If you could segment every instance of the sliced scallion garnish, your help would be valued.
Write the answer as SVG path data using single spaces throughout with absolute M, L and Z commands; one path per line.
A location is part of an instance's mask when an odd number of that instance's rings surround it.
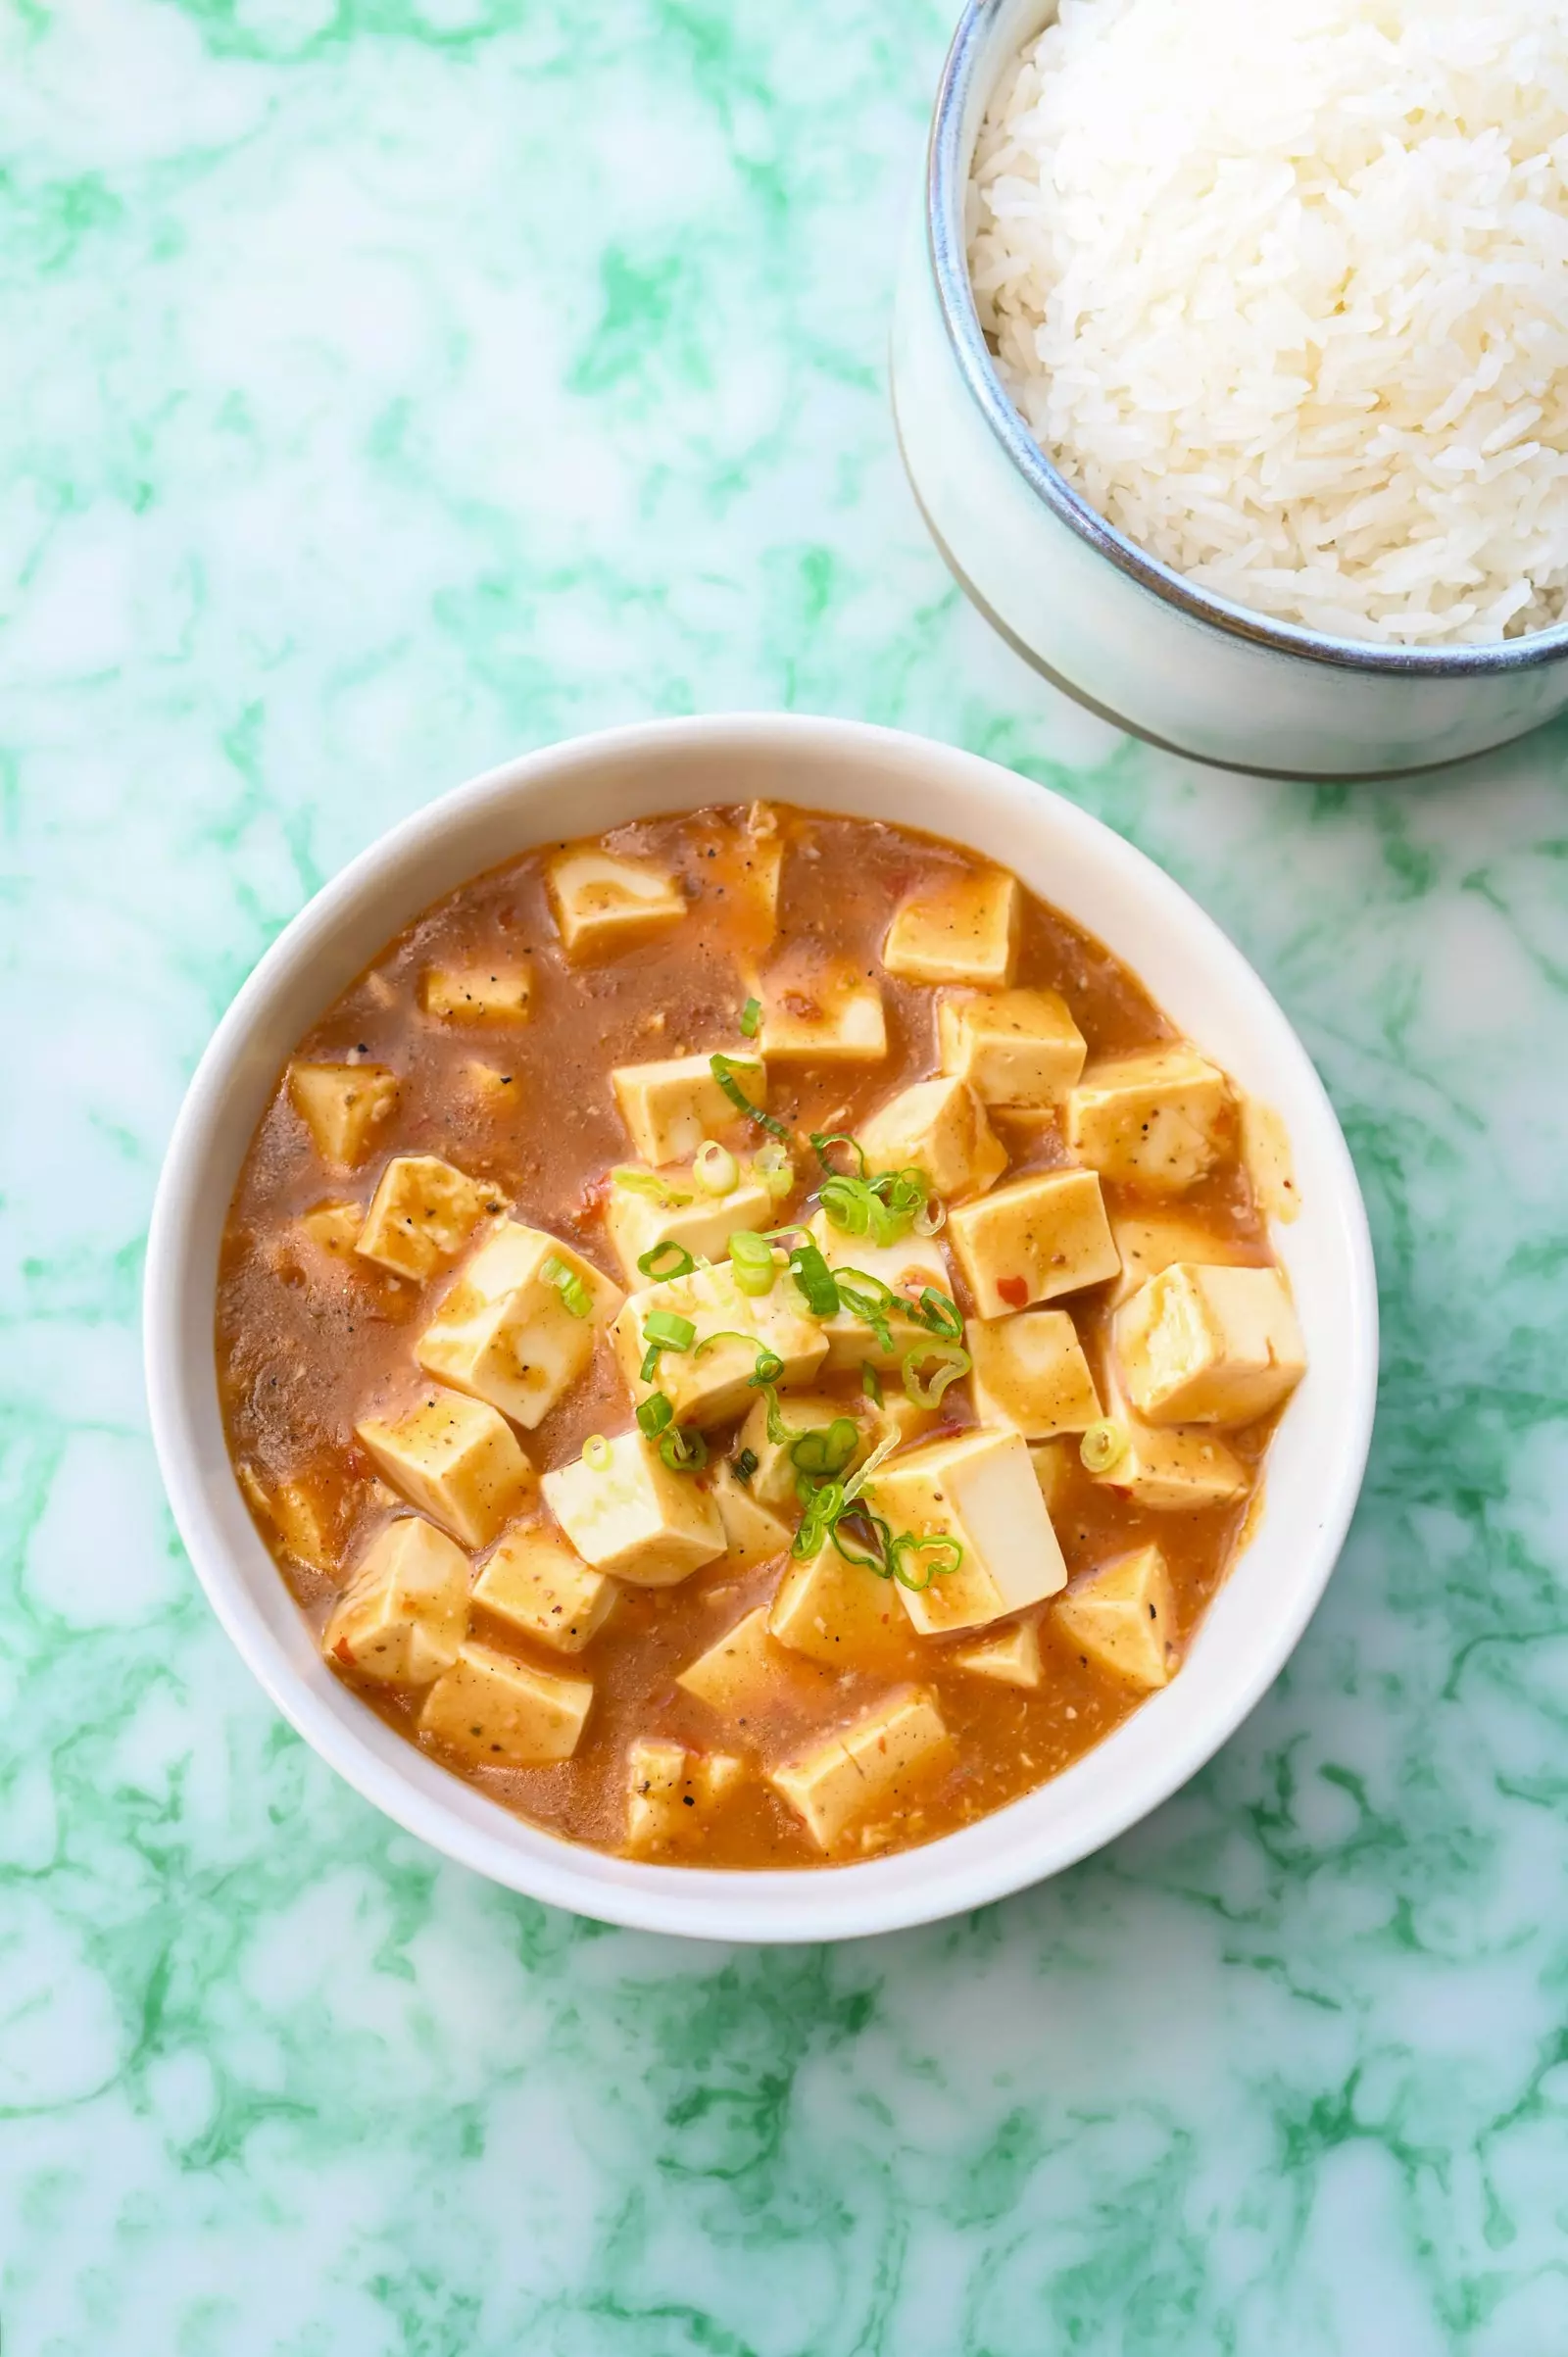
M 868 1360 L 861 1365 L 861 1386 L 864 1394 L 877 1407 L 884 1403 L 884 1393 L 881 1378 L 875 1366 Z
M 812 1315 L 821 1320 L 835 1315 L 841 1306 L 838 1288 L 834 1275 L 820 1250 L 812 1241 L 803 1239 L 794 1246 L 789 1256 L 790 1272 L 800 1289 Z
M 695 1157 L 692 1168 L 693 1180 L 702 1192 L 712 1197 L 722 1197 L 732 1192 L 739 1183 L 739 1166 L 735 1155 L 726 1148 L 714 1141 L 706 1141 Z
M 706 1439 L 700 1431 L 671 1424 L 662 1431 L 658 1444 L 660 1458 L 666 1468 L 675 1472 L 698 1472 L 707 1464 L 709 1452 Z
M 673 1419 L 673 1406 L 669 1399 L 661 1392 L 655 1392 L 636 1408 L 636 1422 L 646 1437 L 656 1439 Z
M 638 1271 L 656 1283 L 670 1282 L 693 1273 L 697 1264 L 691 1252 L 672 1239 L 664 1239 L 637 1258 Z
M 790 1444 L 790 1460 L 800 1470 L 813 1476 L 835 1477 L 845 1471 L 860 1441 L 860 1429 L 852 1417 L 836 1417 L 828 1426 L 808 1428 Z
M 1128 1451 L 1128 1437 L 1123 1428 L 1112 1419 L 1102 1418 L 1090 1425 L 1083 1435 L 1080 1444 L 1080 1458 L 1087 1470 L 1094 1474 L 1102 1474 L 1113 1468 Z
M 691 1350 L 696 1338 L 696 1327 L 692 1320 L 674 1313 L 656 1309 L 644 1318 L 643 1338 L 646 1345 L 655 1345 L 662 1350 L 685 1351 Z
M 736 1479 L 746 1485 L 758 1469 L 760 1458 L 749 1447 L 741 1449 L 734 1461 L 733 1469 Z
M 612 1462 L 611 1444 L 606 1436 L 596 1433 L 586 1437 L 581 1452 L 583 1461 L 591 1470 L 598 1471 L 608 1470 Z
M 750 997 L 746 1002 L 739 1020 L 739 1028 L 746 1038 L 755 1038 L 758 1034 L 762 1012 L 761 1003 L 755 997 Z
M 730 1265 L 736 1285 L 744 1295 L 754 1298 L 763 1298 L 773 1287 L 778 1271 L 771 1245 L 762 1237 L 751 1231 L 736 1231 L 728 1239 Z
M 540 1276 L 557 1289 L 568 1313 L 579 1319 L 587 1319 L 593 1314 L 593 1296 L 581 1276 L 557 1255 L 553 1253 L 547 1255 L 540 1265 Z
M 958 1570 L 963 1554 L 962 1542 L 946 1535 L 923 1536 L 907 1531 L 893 1539 L 887 1551 L 890 1575 L 906 1589 L 918 1594 L 929 1588 L 934 1579 Z M 919 1577 L 907 1565 L 907 1558 L 919 1559 L 923 1555 L 930 1556 Z
M 712 1076 L 729 1103 L 740 1112 L 770 1132 L 775 1138 L 787 1144 L 790 1137 L 788 1126 L 747 1097 L 737 1077 L 732 1060 L 721 1054 L 714 1054 L 709 1058 Z
M 902 1377 L 906 1396 L 918 1406 L 932 1408 L 939 1407 L 944 1393 L 951 1384 L 968 1373 L 972 1365 L 970 1354 L 956 1344 L 941 1341 L 920 1344 L 905 1354 L 902 1364 Z M 936 1371 L 928 1377 L 920 1377 L 917 1368 L 932 1363 Z
M 611 1171 L 612 1180 L 625 1190 L 641 1195 L 664 1208 L 676 1208 L 688 1205 L 695 1200 L 690 1191 L 683 1191 L 654 1172 L 631 1166 L 617 1166 Z

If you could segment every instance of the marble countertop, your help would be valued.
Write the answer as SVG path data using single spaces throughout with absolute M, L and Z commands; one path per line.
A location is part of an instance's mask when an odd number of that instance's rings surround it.
M 17 0 L 0 11 L 0 958 L 7 997 L 0 1385 L 0 2343 L 9 2357 L 1031 2357 L 1557 2356 L 1568 2344 L 1568 1636 L 1564 1522 L 1568 975 L 1566 734 L 1407 788 L 1261 786 L 1149 752 L 1056 698 L 986 632 L 928 547 L 895 461 L 882 374 L 890 275 L 953 0 Z M 285 1731 L 218 1630 L 176 1544 L 145 1433 L 136 1301 L 149 1201 L 180 1091 L 215 1019 L 274 932 L 351 853 L 430 795 L 516 750 L 616 718 L 742 705 L 856 713 L 969 745 L 1071 795 L 1160 858 L 1245 946 L 1302 1031 L 1342 1114 L 1372 1208 L 1386 1326 L 1381 1418 L 1361 1513 L 1329 1596 L 1286 1676 L 1207 1771 L 1144 1827 L 1056 1883 L 950 1926 L 834 1950 L 734 1953 L 603 1931 L 488 1888 L 381 1822 Z

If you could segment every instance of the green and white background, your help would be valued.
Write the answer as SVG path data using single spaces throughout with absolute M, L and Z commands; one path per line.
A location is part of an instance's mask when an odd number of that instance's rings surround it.
M 1204 772 L 1127 742 L 1054 696 L 986 634 L 927 547 L 894 457 L 883 378 L 889 282 L 953 4 L 937 0 L 0 0 L 0 2347 L 15 2357 L 1557 2357 L 1568 2348 L 1568 1600 L 1563 1535 L 1568 1126 L 1568 735 L 1403 789 L 1271 787 Z M 627 717 L 745 706 L 820 710 L 907 725 L 984 752 L 1081 801 L 1163 860 L 1242 942 L 1301 1028 L 1340 1107 L 1371 1205 L 1386 1320 L 1381 1419 L 1362 1511 L 1331 1593 L 1286 1677 L 1209 1770 L 1145 1827 L 1055 1884 L 944 1928 L 835 1950 L 734 1953 L 605 1932 L 486 1887 L 385 1825 L 285 1732 L 217 1630 L 173 1535 L 144 1428 L 136 1302 L 149 1202 L 179 1094 L 210 1029 L 260 952 L 324 877 L 391 821 L 471 771 L 564 733 Z

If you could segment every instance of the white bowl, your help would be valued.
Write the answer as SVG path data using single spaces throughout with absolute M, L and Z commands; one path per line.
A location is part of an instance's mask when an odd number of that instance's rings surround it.
M 1008 64 L 1056 13 L 1055 0 L 967 0 L 947 61 L 933 120 L 922 203 L 906 245 L 895 310 L 891 359 L 896 423 L 907 475 L 934 538 L 961 586 L 1017 652 L 1080 701 L 1153 741 L 1221 764 L 1266 774 L 1356 776 L 1433 766 L 1501 743 L 1550 718 L 1568 704 L 1568 623 L 1496 644 L 1404 647 L 1337 639 L 1241 608 L 1185 580 L 1114 530 L 1060 474 L 1031 436 L 997 371 L 976 313 L 966 261 L 966 194 L 974 147 L 991 97 Z
M 900 733 L 829 719 L 747 715 L 651 722 L 570 742 L 506 764 L 438 801 L 368 849 L 310 903 L 270 949 L 228 1010 L 197 1069 L 173 1134 L 153 1213 L 146 1281 L 146 1359 L 154 1437 L 179 1531 L 217 1612 L 243 1656 L 289 1723 L 366 1797 L 448 1855 L 539 1899 L 630 1927 L 752 1941 L 816 1940 L 887 1931 L 971 1908 L 1056 1872 L 1119 1834 L 1179 1789 L 1251 1710 L 1295 1646 L 1334 1566 L 1358 1492 L 1373 1419 L 1377 1350 L 1374 1273 L 1362 1201 L 1341 1131 L 1312 1065 L 1276 1004 L 1231 943 L 1162 870 L 1070 803 L 981 759 Z M 590 834 L 634 817 L 756 796 L 897 822 L 958 841 L 1005 864 L 1126 959 L 1164 1009 L 1287 1124 L 1302 1208 L 1275 1239 L 1295 1289 L 1311 1364 L 1272 1446 L 1263 1524 L 1206 1617 L 1179 1677 L 1064 1775 L 992 1817 L 920 1849 L 823 1871 L 747 1873 L 646 1865 L 567 1844 L 511 1815 L 391 1730 L 328 1671 L 242 1502 L 226 1455 L 214 1362 L 215 1283 L 224 1215 L 251 1135 L 295 1042 L 389 939 L 432 902 L 479 872 L 547 840 Z

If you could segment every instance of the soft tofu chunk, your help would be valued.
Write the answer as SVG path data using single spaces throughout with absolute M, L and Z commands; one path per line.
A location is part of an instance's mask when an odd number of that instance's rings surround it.
M 618 1287 L 576 1252 L 546 1231 L 509 1221 L 497 1228 L 465 1264 L 416 1347 L 416 1358 L 427 1373 L 493 1405 L 527 1430 L 537 1426 L 589 1365 L 597 1334 L 612 1319 L 624 1299 Z M 545 1271 L 556 1260 L 583 1284 L 590 1303 L 589 1315 L 580 1318 L 567 1305 L 559 1285 Z
M 545 1765 L 573 1755 L 593 1698 L 593 1682 L 539 1669 L 498 1650 L 470 1642 L 463 1645 L 454 1664 L 430 1689 L 419 1717 L 419 1731 L 483 1766 Z
M 677 1245 L 696 1258 L 718 1260 L 727 1257 L 729 1236 L 738 1230 L 760 1231 L 772 1226 L 772 1199 L 760 1180 L 744 1174 L 736 1187 L 719 1198 L 708 1193 L 693 1179 L 689 1166 L 659 1172 L 635 1171 L 633 1179 L 655 1180 L 663 1192 L 662 1197 L 612 1171 L 605 1208 L 605 1226 L 629 1286 L 634 1288 L 648 1283 L 637 1262 L 662 1243 Z
M 982 1422 L 1009 1426 L 1033 1442 L 1083 1431 L 1102 1413 L 1091 1372 L 1071 1316 L 1063 1310 L 1039 1309 L 992 1320 L 969 1320 L 964 1337 L 973 1362 L 971 1394 L 976 1414 Z
M 1223 1072 L 1185 1042 L 1091 1064 L 1067 1100 L 1066 1141 L 1080 1160 L 1104 1178 L 1154 1193 L 1175 1194 L 1189 1187 L 1227 1152 L 1227 1133 L 1234 1117 L 1228 1083 Z
M 777 811 L 769 805 L 759 801 L 749 810 L 741 859 L 741 867 L 749 934 L 758 949 L 767 948 L 776 934 L 784 847 Z
M 759 1395 L 752 1383 L 760 1348 L 772 1350 L 784 1363 L 777 1382 L 786 1386 L 807 1383 L 825 1357 L 827 1343 L 819 1325 L 808 1315 L 795 1283 L 782 1273 L 766 1297 L 745 1296 L 735 1284 L 726 1263 L 631 1294 L 611 1330 L 621 1366 L 637 1400 L 657 1387 L 671 1400 L 675 1421 L 709 1427 L 744 1413 Z M 639 1373 L 647 1350 L 645 1320 L 657 1311 L 688 1320 L 695 1332 L 690 1349 L 664 1350 L 658 1363 L 656 1384 L 644 1384 Z
M 774 1769 L 768 1781 L 802 1819 L 824 1853 L 840 1847 L 849 1832 L 876 1817 L 904 1813 L 911 1797 L 932 1781 L 951 1756 L 950 1738 L 932 1695 L 918 1689 L 896 1694 L 807 1753 Z
M 768 1607 L 759 1605 L 677 1675 L 676 1684 L 729 1721 L 740 1731 L 763 1708 L 785 1673 L 785 1658 L 767 1633 Z
M 494 1194 L 437 1155 L 396 1156 L 387 1164 L 370 1203 L 356 1249 L 361 1255 L 395 1274 L 422 1283 L 459 1254 L 482 1217 L 501 1208 Z
M 908 1630 L 895 1600 L 893 1582 L 881 1579 L 863 1565 L 850 1562 L 829 1540 L 809 1560 L 791 1557 L 768 1610 L 768 1630 L 775 1642 L 833 1669 L 894 1674 L 908 1663 Z
M 690 1844 L 700 1839 L 716 1803 L 739 1785 L 745 1774 L 744 1762 L 732 1754 L 696 1752 L 675 1742 L 644 1738 L 632 1743 L 627 1755 L 626 1848 L 638 1854 Z
M 772 1064 L 853 1065 L 879 1062 L 887 1056 L 885 1019 L 879 988 L 860 966 L 842 960 L 808 963 L 792 960 L 763 976 L 760 986 L 762 1009 L 759 1039 L 765 1059 Z
M 952 1280 L 937 1240 L 911 1234 L 894 1245 L 881 1247 L 840 1231 L 820 1209 L 809 1222 L 808 1232 L 832 1269 L 874 1277 L 896 1294 L 915 1301 L 928 1287 L 952 1299 Z M 824 1372 L 852 1371 L 870 1363 L 888 1383 L 897 1383 L 903 1354 L 925 1335 L 925 1330 L 889 1316 L 890 1349 L 884 1351 L 873 1329 L 845 1307 L 818 1325 L 828 1344 Z
M 924 1636 L 984 1625 L 1056 1594 L 1066 1582 L 1065 1564 L 1021 1435 L 983 1429 L 931 1443 L 886 1461 L 873 1477 L 867 1494 L 893 1533 L 957 1540 L 963 1552 L 956 1569 L 939 1573 L 920 1591 L 898 1585 L 898 1595 L 914 1628 Z M 910 1567 L 918 1573 L 925 1567 L 917 1557 Z
M 1033 1472 L 1048 1513 L 1054 1515 L 1062 1501 L 1073 1464 L 1078 1460 L 1078 1444 L 1075 1438 L 1070 1440 L 1029 1444 L 1028 1453 Z
M 432 1389 L 413 1410 L 393 1420 L 368 1418 L 356 1425 L 356 1434 L 390 1486 L 416 1508 L 451 1532 L 469 1549 L 488 1546 L 508 1519 L 532 1498 L 538 1486 L 535 1471 L 507 1422 L 491 1405 L 452 1391 Z
M 662 937 L 686 917 L 687 903 L 676 881 L 664 871 L 610 854 L 591 845 L 569 849 L 556 856 L 547 865 L 547 889 L 564 951 L 573 963 L 609 958 Z
M 638 1157 L 652 1167 L 690 1162 L 708 1139 L 723 1137 L 740 1117 L 712 1073 L 710 1056 L 703 1054 L 615 1067 L 610 1076 L 620 1112 Z M 767 1092 L 766 1068 L 754 1050 L 724 1051 L 737 1084 L 752 1104 L 765 1107 Z
M 419 1517 L 403 1517 L 386 1526 L 372 1542 L 324 1629 L 321 1647 L 328 1658 L 379 1682 L 416 1686 L 429 1684 L 454 1664 L 468 1628 L 469 1563 L 453 1540 Z
M 1121 1260 L 1121 1270 L 1106 1299 L 1112 1307 L 1118 1307 L 1151 1279 L 1177 1261 L 1200 1265 L 1244 1265 L 1253 1261 L 1261 1248 L 1245 1242 L 1221 1237 L 1188 1213 L 1173 1210 L 1141 1214 L 1111 1213 L 1111 1230 Z
M 901 1382 L 886 1388 L 882 1401 L 874 1405 L 872 1411 L 874 1445 L 878 1446 L 891 1437 L 902 1449 L 925 1437 L 942 1419 L 942 1408 L 924 1406 L 909 1399 Z
M 1004 1185 L 980 1201 L 953 1210 L 946 1229 L 981 1317 L 989 1319 L 1113 1278 L 1119 1265 L 1097 1177 L 1093 1172 L 1068 1169 L 1038 1172 Z
M 298 1224 L 317 1249 L 336 1259 L 347 1260 L 352 1253 L 363 1229 L 366 1213 L 358 1203 L 328 1200 L 314 1206 L 302 1215 Z
M 738 1431 L 738 1448 L 752 1451 L 758 1462 L 748 1484 L 753 1497 L 768 1507 L 792 1509 L 797 1505 L 796 1467 L 791 1454 L 796 1438 L 807 1433 L 825 1433 L 838 1419 L 846 1419 L 856 1427 L 857 1439 L 853 1452 L 835 1478 L 844 1478 L 860 1464 L 870 1449 L 867 1404 L 811 1391 L 781 1394 L 778 1403 L 780 1415 L 790 1437 L 784 1443 L 773 1443 L 767 1432 L 768 1403 L 759 1396 Z
M 732 1464 L 726 1461 L 716 1468 L 709 1487 L 724 1532 L 724 1568 L 739 1575 L 783 1552 L 791 1543 L 791 1526 L 754 1498 L 748 1485 L 739 1479 Z
M 962 873 L 906 902 L 895 916 L 884 943 L 883 962 L 888 972 L 906 980 L 933 984 L 967 984 L 1004 988 L 1012 981 L 1022 900 L 1015 877 L 1003 870 Z
M 1112 1344 L 1133 1407 L 1152 1425 L 1247 1424 L 1271 1412 L 1290 1395 L 1305 1371 L 1304 1351 L 1294 1306 L 1278 1269 L 1202 1266 L 1176 1262 L 1149 1282 L 1115 1314 Z
M 1248 1489 L 1248 1474 L 1240 1461 L 1206 1427 L 1153 1427 L 1136 1416 L 1118 1382 L 1112 1360 L 1105 1387 L 1107 1415 L 1119 1428 L 1127 1444 L 1120 1457 L 1094 1480 L 1147 1508 L 1159 1511 L 1192 1511 L 1236 1501 Z
M 666 1469 L 653 1445 L 634 1429 L 610 1440 L 610 1463 L 598 1468 L 579 1458 L 545 1475 L 543 1486 L 546 1502 L 579 1555 L 594 1568 L 636 1586 L 662 1587 L 677 1583 L 724 1552 L 724 1534 L 716 1504 L 691 1476 Z
M 518 1026 L 528 1020 L 532 994 L 532 972 L 528 962 L 519 960 L 504 964 L 428 968 L 420 976 L 419 999 L 425 1014 L 455 1026 Z
M 291 1104 L 309 1130 L 320 1159 L 333 1168 L 352 1169 L 364 1160 L 370 1147 L 374 1130 L 390 1116 L 398 1102 L 401 1087 L 396 1075 L 385 1065 L 368 1062 L 356 1064 L 294 1063 L 289 1069 L 286 1083 Z
M 335 1579 L 339 1562 L 339 1517 L 328 1497 L 316 1485 L 304 1479 L 284 1478 L 269 1489 L 253 1466 L 242 1462 L 237 1468 L 237 1480 L 253 1510 L 270 1523 L 287 1551 L 298 1560 Z
M 1019 1622 L 1009 1629 L 975 1645 L 954 1652 L 956 1666 L 998 1683 L 1024 1691 L 1036 1691 L 1042 1683 L 1042 1664 L 1038 1628 L 1034 1622 Z
M 961 1079 L 942 1077 L 914 1084 L 884 1105 L 863 1126 L 858 1136 L 870 1172 L 913 1166 L 921 1170 L 938 1196 L 951 1200 L 977 1195 L 993 1185 L 1005 1168 L 1007 1158 L 973 1090 Z
M 943 1072 L 968 1082 L 983 1105 L 1020 1107 L 1052 1107 L 1061 1103 L 1082 1073 L 1088 1049 L 1066 1003 L 1056 991 L 1021 990 L 945 997 L 939 1007 L 939 1038 Z
M 542 1524 L 526 1524 L 508 1531 L 496 1545 L 473 1586 L 473 1599 L 517 1634 L 567 1654 L 581 1651 L 608 1619 L 620 1594 L 615 1582 L 586 1564 L 561 1536 Z
M 1165 1560 L 1158 1547 L 1151 1545 L 1091 1572 L 1060 1597 L 1055 1607 L 1055 1623 L 1080 1654 L 1141 1689 L 1165 1686 L 1177 1666 L 1175 1601 Z

